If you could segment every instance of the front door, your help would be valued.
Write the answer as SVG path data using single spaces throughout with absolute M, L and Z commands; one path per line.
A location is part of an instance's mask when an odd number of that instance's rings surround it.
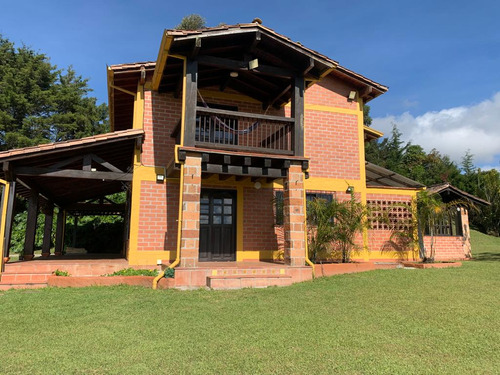
M 202 189 L 200 200 L 200 234 L 199 261 L 234 261 L 236 258 L 236 192 L 231 190 Z

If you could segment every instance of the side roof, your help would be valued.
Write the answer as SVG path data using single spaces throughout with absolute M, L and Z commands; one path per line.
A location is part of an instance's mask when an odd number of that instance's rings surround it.
M 448 201 L 459 199 L 470 201 L 476 204 L 485 205 L 491 205 L 491 203 L 478 197 L 464 191 L 448 183 L 439 184 L 433 185 L 427 188 L 427 191 L 432 194 L 440 194 L 443 198 Z

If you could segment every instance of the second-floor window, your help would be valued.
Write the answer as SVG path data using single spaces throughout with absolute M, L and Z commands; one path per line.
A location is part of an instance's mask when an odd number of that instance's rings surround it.
M 219 115 L 205 114 L 198 114 L 196 120 L 196 129 L 195 140 L 198 142 L 223 144 L 236 145 L 238 144 L 238 137 L 237 133 L 238 129 L 238 118 L 223 117 Z M 236 111 L 239 109 L 234 106 L 221 105 L 215 104 L 207 104 L 209 108 Z M 198 103 L 198 106 L 203 106 L 203 103 Z

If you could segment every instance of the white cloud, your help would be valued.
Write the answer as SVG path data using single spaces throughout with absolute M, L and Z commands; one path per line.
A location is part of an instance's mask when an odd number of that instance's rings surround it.
M 444 109 L 438 112 L 428 112 L 420 116 L 415 117 L 408 112 L 396 116 L 392 115 L 373 119 L 373 128 L 382 131 L 389 137 L 393 124 L 397 124 L 398 128 L 402 133 L 404 141 L 410 141 L 414 144 L 420 144 L 427 152 L 434 148 L 445 154 L 449 155 L 451 159 L 460 164 L 462 156 L 469 148 L 474 157 L 475 165 L 482 167 L 487 165 L 498 169 L 500 165 L 500 91 L 490 99 L 473 106 Z

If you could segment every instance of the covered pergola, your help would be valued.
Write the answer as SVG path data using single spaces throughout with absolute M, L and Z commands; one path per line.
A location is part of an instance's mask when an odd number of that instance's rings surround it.
M 28 210 L 24 248 L 24 260 L 33 259 L 38 212 L 43 212 L 45 216 L 42 256 L 50 256 L 50 251 L 54 208 L 58 208 L 57 215 L 55 254 L 60 255 L 63 250 L 66 214 L 77 216 L 88 215 L 122 215 L 128 223 L 128 204 L 115 204 L 104 197 L 110 194 L 125 191 L 130 191 L 129 187 L 132 177 L 135 150 L 142 146 L 143 130 L 123 130 L 80 139 L 42 145 L 0 152 L 0 162 L 1 166 L 0 177 L 7 186 L 2 190 L 2 194 L 8 194 L 2 202 L 3 255 L 4 259 L 9 257 L 9 253 L 16 196 L 26 199 L 28 203 Z M 128 195 L 127 203 L 131 200 Z

